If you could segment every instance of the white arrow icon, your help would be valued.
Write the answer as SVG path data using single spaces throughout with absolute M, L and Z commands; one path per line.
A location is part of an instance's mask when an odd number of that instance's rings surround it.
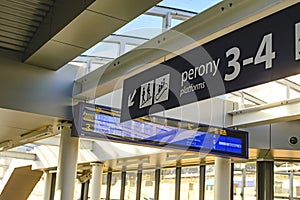
M 128 107 L 129 107 L 133 106 L 134 102 L 133 100 L 136 93 L 136 90 L 134 90 L 134 92 L 128 96 Z

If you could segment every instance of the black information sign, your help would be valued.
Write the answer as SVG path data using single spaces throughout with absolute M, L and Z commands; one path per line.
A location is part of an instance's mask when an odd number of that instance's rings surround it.
M 75 131 L 71 134 L 78 137 L 87 137 L 116 142 L 153 147 L 184 150 L 200 152 L 204 153 L 231 157 L 248 158 L 248 133 L 244 131 L 241 131 L 202 124 L 193 123 L 185 121 L 181 121 L 174 119 L 158 117 L 153 116 L 141 118 L 120 123 L 120 111 L 112 108 L 91 104 L 80 103 L 74 108 L 75 117 L 74 117 Z
M 124 81 L 122 105 L 121 121 L 125 121 L 157 112 L 173 108 L 194 102 L 227 93 L 275 80 L 300 73 L 300 3 L 297 4 L 273 14 L 214 40 L 175 57 L 129 78 Z

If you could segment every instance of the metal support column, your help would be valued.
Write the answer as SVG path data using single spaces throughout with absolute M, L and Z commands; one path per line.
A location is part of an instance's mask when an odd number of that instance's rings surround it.
M 230 192 L 230 200 L 233 200 L 234 198 L 234 163 L 231 163 L 231 179 L 230 183 L 231 181 Z
M 160 180 L 160 174 L 161 170 L 160 169 L 156 169 L 155 172 L 155 183 L 154 196 L 154 200 L 158 200 L 159 198 L 159 194 Z
M 295 198 L 293 196 L 294 192 L 293 188 L 294 186 L 293 185 L 294 173 L 292 170 L 289 174 L 289 189 L 290 187 L 289 192 L 290 192 L 289 199 L 292 200 Z
M 171 24 L 172 18 L 171 12 L 168 12 L 163 18 L 163 22 L 162 27 L 163 31 L 166 31 L 171 28 Z
M 138 170 L 137 174 L 137 178 L 136 193 L 136 200 L 140 200 L 141 192 L 142 177 L 142 170 Z
M 56 173 L 54 173 L 52 174 L 51 187 L 50 196 L 49 200 L 54 200 L 55 193 L 55 189 L 56 177 L 57 177 Z
M 126 179 L 126 172 L 124 171 L 122 171 L 121 176 L 121 189 L 120 196 L 120 200 L 124 200 L 125 194 Z
M 230 200 L 231 174 L 231 160 L 227 158 L 223 158 L 217 157 L 215 159 L 215 178 L 214 185 L 215 183 L 215 188 L 214 192 L 215 200 Z
M 61 136 L 59 156 L 57 172 L 57 175 L 55 191 L 55 200 L 74 200 L 75 186 L 77 166 L 77 163 L 79 147 L 79 138 L 75 137 L 71 137 L 71 130 L 70 126 L 62 126 L 61 129 Z
M 110 200 L 110 195 L 111 187 L 112 173 L 110 170 L 107 174 L 107 185 L 106 196 L 106 200 Z
M 48 172 L 50 171 L 45 171 L 44 174 L 45 174 L 45 178 L 44 191 L 43 200 L 49 200 L 50 198 L 51 192 L 51 188 L 52 174 Z
M 180 195 L 181 179 L 181 167 L 176 167 L 176 171 L 175 184 L 175 200 L 180 200 Z
M 102 182 L 103 164 L 99 162 L 100 163 L 91 163 L 92 167 L 92 171 L 91 186 L 91 200 L 100 200 L 101 186 Z
M 200 167 L 199 182 L 200 186 L 199 187 L 199 200 L 204 200 L 205 198 L 205 179 L 206 167 L 205 165 L 201 165 Z
M 241 192 L 240 196 L 241 194 L 241 199 L 244 200 L 245 198 L 245 194 L 246 180 L 246 170 L 245 166 L 242 170 L 242 185 Z
M 82 182 L 81 193 L 81 199 L 79 200 L 88 200 L 89 199 L 88 194 L 89 187 L 90 181 L 88 180 L 87 182 L 83 183 Z
M 274 196 L 274 161 L 257 161 L 257 174 L 256 193 L 257 191 L 256 198 L 258 200 L 273 200 Z
M 126 43 L 127 42 L 123 41 L 119 43 L 119 55 L 117 56 L 120 56 L 124 54 L 125 53 L 125 49 Z

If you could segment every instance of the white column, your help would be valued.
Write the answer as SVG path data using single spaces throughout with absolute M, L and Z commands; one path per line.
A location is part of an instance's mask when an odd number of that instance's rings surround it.
M 91 163 L 92 167 L 92 175 L 90 188 L 91 190 L 91 200 L 100 200 L 101 186 L 102 182 L 103 164 L 101 163 Z
M 53 174 L 49 173 L 49 171 L 45 171 L 44 174 L 45 174 L 45 178 L 44 191 L 43 200 L 48 200 L 50 199 L 51 189 L 52 175 Z
M 217 157 L 215 159 L 215 176 L 214 183 L 215 187 L 214 192 L 215 200 L 230 200 L 230 196 L 231 168 L 231 160 L 227 158 L 223 158 Z
M 75 137 L 71 137 L 71 128 L 67 126 L 64 126 L 63 128 L 62 126 L 60 145 L 59 159 L 58 162 L 57 175 L 55 191 L 55 200 L 72 200 L 74 199 L 75 187 L 76 175 L 79 146 L 79 138 Z

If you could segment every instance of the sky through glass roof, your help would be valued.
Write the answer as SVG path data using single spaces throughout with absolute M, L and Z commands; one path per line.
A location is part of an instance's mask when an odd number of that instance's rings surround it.
M 158 4 L 158 5 L 170 7 L 179 9 L 191 11 L 199 13 L 216 4 L 222 1 L 220 0 L 163 0 L 162 2 Z

